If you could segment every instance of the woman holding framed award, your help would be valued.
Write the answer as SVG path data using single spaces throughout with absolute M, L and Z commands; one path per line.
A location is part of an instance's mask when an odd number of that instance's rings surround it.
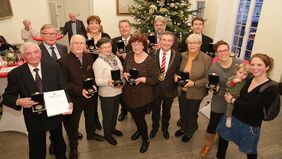
M 141 134 L 143 141 L 143 143 L 140 149 L 141 154 L 142 153 L 146 152 L 149 144 L 149 141 L 147 125 L 145 118 L 146 111 L 149 106 L 153 100 L 153 87 L 158 81 L 158 72 L 156 68 L 155 63 L 152 57 L 147 54 L 144 50 L 144 48 L 147 48 L 147 39 L 144 35 L 140 34 L 135 34 L 130 38 L 129 43 L 132 47 L 133 53 L 129 53 L 126 57 L 124 64 L 124 77 L 127 81 L 124 87 L 123 94 L 124 100 L 130 111 L 137 127 L 137 131 L 132 135 L 131 139 L 136 140 Z
M 98 41 L 96 45 L 99 52 L 99 56 L 94 63 L 93 67 L 95 78 L 96 83 L 99 88 L 98 92 L 101 103 L 101 107 L 103 118 L 104 137 L 110 144 L 115 145 L 118 143 L 112 135 L 121 136 L 124 134 L 120 131 L 115 128 L 117 120 L 118 110 L 123 83 L 122 82 L 122 74 L 123 68 L 121 63 L 118 57 L 112 53 L 112 43 L 110 39 L 105 36 Z

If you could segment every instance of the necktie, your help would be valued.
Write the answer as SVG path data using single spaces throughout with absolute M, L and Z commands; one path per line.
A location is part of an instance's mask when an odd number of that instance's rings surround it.
M 52 45 L 50 48 L 52 51 L 52 58 L 55 62 L 57 60 L 57 56 L 54 50 L 54 47 Z
M 161 73 L 164 73 L 165 72 L 166 60 L 166 54 L 164 51 L 163 54 L 161 65 Z
M 40 70 L 38 68 L 34 68 L 33 70 L 36 74 L 35 75 L 35 81 L 39 91 L 41 94 L 43 91 L 42 81 L 41 76 L 40 78 L 38 71 Z

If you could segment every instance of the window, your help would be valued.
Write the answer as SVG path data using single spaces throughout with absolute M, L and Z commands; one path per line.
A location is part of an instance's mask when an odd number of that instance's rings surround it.
M 240 0 L 240 2 L 237 14 L 237 18 L 235 26 L 231 51 L 235 53 L 238 57 L 242 52 L 243 54 L 243 58 L 247 60 L 251 57 L 251 54 L 258 24 L 261 10 L 263 2 L 263 0 Z M 252 12 L 252 15 L 249 15 L 250 12 Z

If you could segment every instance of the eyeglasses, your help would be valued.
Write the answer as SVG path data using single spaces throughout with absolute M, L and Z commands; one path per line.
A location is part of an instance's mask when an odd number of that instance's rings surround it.
M 56 33 L 46 33 L 42 32 L 41 34 L 43 34 L 45 36 L 56 36 L 58 34 Z
M 230 51 L 227 49 L 223 49 L 225 50 L 221 50 L 215 51 L 218 53 L 224 53 Z

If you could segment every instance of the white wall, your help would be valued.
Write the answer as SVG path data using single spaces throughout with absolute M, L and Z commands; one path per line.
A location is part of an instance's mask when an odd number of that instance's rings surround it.
M 129 21 L 134 22 L 134 21 L 133 17 L 129 16 L 117 16 L 116 13 L 116 0 L 93 0 L 94 14 L 99 16 L 100 17 L 102 21 L 101 23 L 103 26 L 104 32 L 108 33 L 112 38 L 113 38 L 120 35 L 118 27 L 118 21 L 122 19 L 129 19 Z
M 11 0 L 11 5 L 13 12 L 14 16 L 11 18 L 3 20 L 0 20 L 0 35 L 2 35 L 6 38 L 9 43 L 21 43 L 23 42 L 21 38 L 20 31 L 23 27 L 23 22 L 22 24 L 23 19 L 27 19 L 31 20 L 32 26 L 32 27 L 38 31 L 41 28 L 42 24 L 49 23 L 50 23 L 49 7 L 48 4 L 47 0 L 30 0 L 26 1 L 20 0 Z
M 282 15 L 282 11 L 281 7 L 282 5 L 282 1 L 280 0 L 264 0 L 257 31 L 253 49 L 253 53 L 264 53 L 274 58 L 274 62 L 275 62 L 273 73 L 271 74 L 271 78 L 277 81 L 281 81 L 282 67 L 282 43 L 281 39 L 282 35 L 282 22 L 280 16 Z

